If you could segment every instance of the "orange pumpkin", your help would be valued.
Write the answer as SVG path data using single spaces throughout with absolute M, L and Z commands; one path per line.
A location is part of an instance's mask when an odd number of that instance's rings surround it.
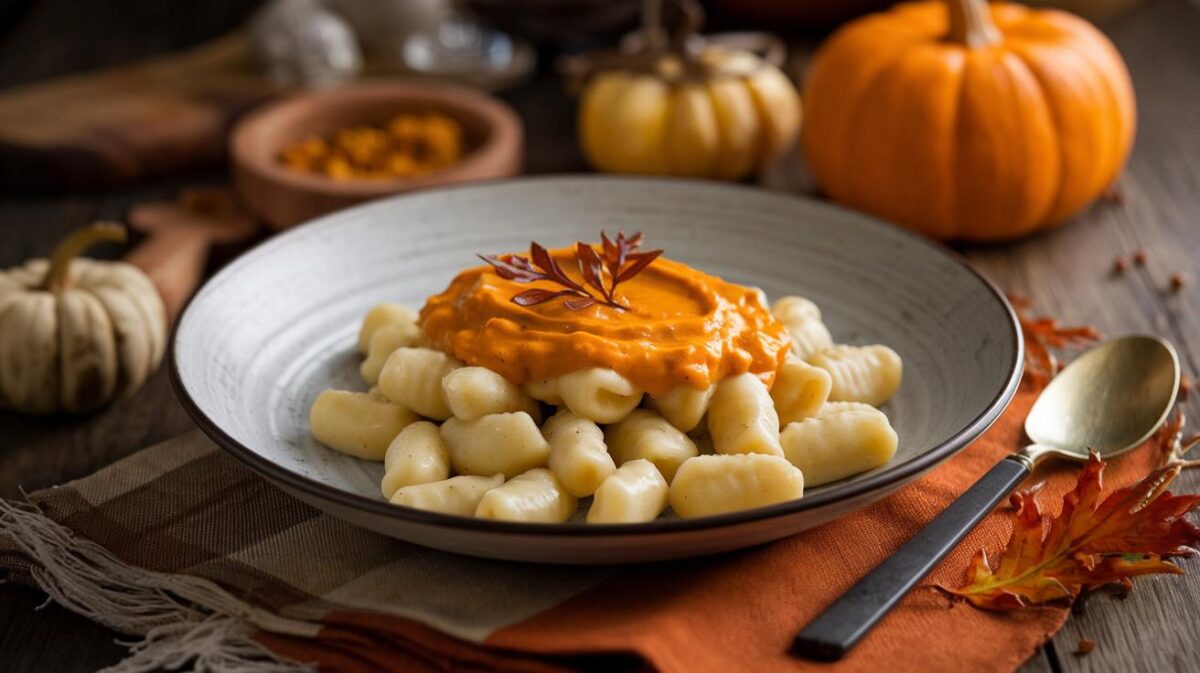
M 1009 239 L 1058 224 L 1093 200 L 1116 179 L 1130 151 L 1135 127 L 1134 97 L 1127 69 L 1113 45 L 1092 25 L 1070 14 L 1006 3 L 987 4 L 982 0 L 926 0 L 859 19 L 836 32 L 815 55 L 805 88 L 806 118 L 802 134 L 804 152 L 814 176 L 830 198 L 938 238 L 989 241 Z

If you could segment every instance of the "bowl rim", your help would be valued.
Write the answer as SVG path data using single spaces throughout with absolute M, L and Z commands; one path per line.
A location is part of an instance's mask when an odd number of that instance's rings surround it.
M 1010 362 L 1007 380 L 986 407 L 969 423 L 946 440 L 919 455 L 864 478 L 810 496 L 757 508 L 698 518 L 659 519 L 641 523 L 604 524 L 507 522 L 456 516 L 401 506 L 341 489 L 294 472 L 274 462 L 230 436 L 200 408 L 183 383 L 177 355 L 178 334 L 185 321 L 192 302 L 202 294 L 204 287 L 196 292 L 178 317 L 168 345 L 170 382 L 186 412 L 209 438 L 268 480 L 321 500 L 382 517 L 399 519 L 412 524 L 496 534 L 587 538 L 619 536 L 647 536 L 702 531 L 769 520 L 850 500 L 871 492 L 905 484 L 962 450 L 981 435 L 1000 417 L 1019 389 L 1024 369 L 1024 339 L 1018 316 L 1003 292 L 954 250 L 940 242 L 857 211 L 795 195 L 736 184 L 658 176 L 599 176 L 583 173 L 564 173 L 446 185 L 424 191 L 420 194 L 522 183 L 589 182 L 662 182 L 708 188 L 736 190 L 785 203 L 808 200 L 901 232 L 919 244 L 949 259 L 978 280 L 1007 316 Z M 274 243 L 276 239 L 302 227 L 328 226 L 344 215 L 346 209 L 301 224 L 279 234 L 240 257 L 235 263 Z M 386 201 L 416 195 L 406 193 L 392 196 Z M 385 200 L 381 199 L 353 208 L 369 207 Z M 233 263 L 216 274 L 229 273 Z
M 434 187 L 475 174 L 475 169 L 493 162 L 493 157 L 522 152 L 523 126 L 518 116 L 507 104 L 488 94 L 458 85 L 410 80 L 359 82 L 326 90 L 294 94 L 263 105 L 238 120 L 231 131 L 228 143 L 230 159 L 236 168 L 252 174 L 258 178 L 294 190 L 333 196 L 367 198 L 394 194 L 398 191 Z M 279 117 L 307 107 L 315 109 L 338 106 L 347 102 L 372 100 L 401 103 L 426 103 L 448 114 L 475 117 L 484 123 L 486 131 L 483 141 L 451 166 L 419 177 L 405 178 L 334 180 L 324 176 L 289 169 L 270 156 L 251 150 L 250 145 L 262 127 Z

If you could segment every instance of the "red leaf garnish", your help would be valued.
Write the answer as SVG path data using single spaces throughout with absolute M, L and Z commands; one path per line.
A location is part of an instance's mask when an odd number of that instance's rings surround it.
M 623 282 L 631 278 L 648 266 L 659 256 L 663 253 L 662 249 L 650 252 L 637 254 L 629 256 L 635 262 L 620 273 L 617 278 L 619 282 Z
M 583 281 L 582 285 L 568 276 L 549 252 L 537 242 L 531 242 L 529 258 L 518 255 L 477 255 L 490 265 L 501 278 L 520 283 L 547 281 L 565 289 L 554 291 L 546 289 L 531 289 L 515 295 L 510 301 L 522 306 L 532 306 L 567 296 L 562 305 L 574 312 L 598 304 L 623 311 L 627 308 L 616 300 L 617 285 L 633 278 L 662 254 L 662 250 L 637 253 L 643 238 L 640 232 L 627 238 L 622 230 L 613 242 L 605 232 L 601 233 L 602 254 L 598 255 L 592 245 L 577 241 L 575 248 L 578 267 Z M 603 279 L 607 273 L 608 283 Z M 593 294 L 589 287 L 599 294 Z
M 573 297 L 564 301 L 564 306 L 570 310 L 575 311 L 584 309 L 594 304 L 595 300 L 590 297 Z
M 599 291 L 606 300 L 613 301 L 602 280 L 602 261 L 591 246 L 581 242 L 576 242 L 576 248 L 579 268 L 586 284 Z
M 1138 575 L 1161 573 L 1179 574 L 1184 572 L 1168 559 L 1195 554 L 1192 547 L 1200 542 L 1200 530 L 1184 517 L 1200 504 L 1200 495 L 1173 495 L 1165 490 L 1182 468 L 1179 464 L 1157 469 L 1137 484 L 1104 494 L 1102 478 L 1105 465 L 1094 452 L 1079 477 L 1075 489 L 1064 497 L 1061 513 L 1055 517 L 1042 514 L 1032 493 L 1019 492 L 1020 505 L 1008 545 L 993 568 L 983 550 L 976 554 L 968 570 L 966 586 L 947 591 L 981 608 L 1004 611 L 1053 602 L 1071 602 L 1083 592 L 1114 584 L 1121 584 Z
M 1025 375 L 1035 387 L 1040 387 L 1059 372 L 1059 363 L 1050 348 L 1079 348 L 1095 342 L 1102 336 L 1090 326 L 1065 327 L 1059 326 L 1055 320 L 1050 318 L 1034 318 L 1029 313 L 1031 302 L 1026 298 L 1011 293 L 1008 297 L 1014 308 L 1023 332 L 1025 349 Z
M 543 303 L 562 296 L 569 296 L 575 294 L 570 290 L 554 291 L 538 288 L 534 288 L 522 292 L 512 297 L 511 301 L 522 306 L 529 306 Z

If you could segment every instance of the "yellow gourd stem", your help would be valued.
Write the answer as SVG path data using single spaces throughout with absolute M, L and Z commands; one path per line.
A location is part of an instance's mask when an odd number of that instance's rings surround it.
M 665 37 L 662 22 L 662 6 L 663 0 L 643 0 L 642 7 L 642 33 L 644 49 L 651 53 L 657 54 L 665 51 Z
M 73 232 L 61 241 L 51 254 L 49 267 L 42 283 L 42 288 L 54 292 L 61 291 L 66 285 L 71 261 L 86 249 L 101 241 L 126 242 L 127 236 L 125 228 L 120 224 L 108 222 L 98 222 Z
M 949 22 L 948 40 L 973 48 L 984 47 L 1001 41 L 1001 35 L 992 20 L 987 0 L 946 0 Z

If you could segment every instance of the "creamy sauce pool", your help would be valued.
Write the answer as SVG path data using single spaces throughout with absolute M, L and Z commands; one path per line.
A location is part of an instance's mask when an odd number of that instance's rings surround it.
M 750 371 L 770 384 L 789 347 L 785 328 L 772 316 L 757 290 L 733 284 L 680 263 L 659 258 L 634 278 L 617 286 L 617 300 L 629 308 L 624 312 L 597 304 L 577 312 L 565 308 L 561 299 L 523 308 L 510 299 L 528 288 L 562 289 L 550 282 L 519 283 L 501 278 L 489 265 L 462 271 L 443 293 L 430 297 L 421 313 L 421 325 L 436 347 L 470 365 L 487 367 L 517 384 L 554 377 L 597 366 L 611 368 L 651 394 L 662 395 L 680 384 L 702 389 L 727 377 Z M 567 274 L 579 282 L 573 247 L 550 251 Z

